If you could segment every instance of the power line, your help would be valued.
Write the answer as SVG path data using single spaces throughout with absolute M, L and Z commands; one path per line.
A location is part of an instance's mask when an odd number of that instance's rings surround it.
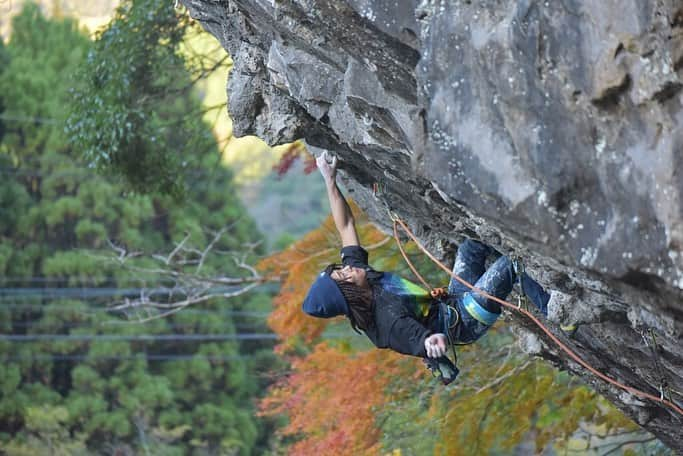
M 238 340 L 274 340 L 279 338 L 278 334 L 268 333 L 244 333 L 240 334 L 161 334 L 157 335 L 151 334 L 129 335 L 101 334 L 24 334 L 20 335 L 10 334 L 0 334 L 0 341 L 23 342 L 48 341 L 144 341 L 156 342 L 169 341 L 175 342 L 184 341 L 215 341 Z
M 35 320 L 26 320 L 11 322 L 11 327 L 24 328 L 39 328 L 43 323 L 47 326 L 57 326 L 63 328 L 84 328 L 113 326 L 111 324 L 101 323 L 96 323 L 88 321 L 76 323 L 72 322 L 47 322 L 37 319 Z M 198 326 L 207 324 L 207 322 L 184 323 L 165 322 L 163 327 L 168 328 L 179 329 L 194 328 Z M 246 325 L 240 324 L 233 326 L 237 330 L 250 330 L 262 328 L 262 324 L 255 323 Z M 133 321 L 129 321 L 125 323 L 125 327 L 132 327 L 140 324 Z M 232 325 L 226 324 L 225 327 L 233 328 Z M 225 322 L 232 323 L 231 319 Z M 123 323 L 115 326 L 124 326 Z
M 123 313 L 124 311 L 116 309 L 91 307 L 85 309 L 81 309 L 69 305 L 61 304 L 54 304 L 46 305 L 32 304 L 10 303 L 6 304 L 0 303 L 0 311 L 4 308 L 8 308 L 12 309 L 16 308 L 30 310 L 40 310 L 44 311 L 57 309 L 59 310 L 63 309 L 66 311 L 72 310 L 87 313 L 95 313 L 99 311 L 108 312 L 119 312 Z M 266 312 L 231 310 L 194 309 L 184 309 L 179 313 L 183 314 L 229 316 L 239 316 L 261 318 L 265 318 L 269 316 L 270 312 Z M 129 323 L 129 321 L 122 321 L 115 324 L 124 324 Z
M 18 276 L 0 278 L 0 283 L 59 283 L 67 281 L 74 283 L 76 281 L 83 283 L 91 282 L 90 283 L 96 282 L 113 281 L 118 283 L 125 282 L 134 282 L 139 283 L 143 280 L 135 276 L 120 276 L 109 275 L 105 276 L 99 276 L 87 280 L 80 277 L 51 277 L 29 276 L 24 277 Z M 114 258 L 113 251 L 112 253 L 112 258 Z
M 38 298 L 57 299 L 74 297 L 81 298 L 131 296 L 139 296 L 143 293 L 145 296 L 166 295 L 186 295 L 189 290 L 184 288 L 176 288 L 174 289 L 161 287 L 153 288 L 145 288 L 89 287 L 85 288 L 77 287 L 46 287 L 44 288 L 4 288 L 0 289 L 0 299 L 17 299 Z M 231 293 L 243 288 L 241 285 L 209 288 L 204 292 L 208 294 L 213 293 Z
M 0 119 L 5 120 L 17 122 L 32 123 L 58 124 L 62 124 L 64 123 L 57 120 L 58 119 L 41 117 L 25 116 L 2 113 L 0 115 Z
M 32 334 L 24 335 L 0 334 L 0 342 L 4 341 L 11 342 L 27 342 L 80 341 L 84 342 L 93 341 L 137 341 L 160 342 L 208 341 L 247 340 L 275 340 L 279 339 L 279 335 L 272 333 L 242 333 L 240 334 L 191 334 L 187 335 L 169 334 L 152 335 L 148 334 L 140 335 L 124 335 L 102 334 L 75 335 L 59 334 Z M 340 332 L 338 333 L 331 333 L 323 335 L 325 339 L 342 339 L 347 338 L 352 334 Z
M 249 357 L 238 355 L 169 355 L 140 353 L 131 355 L 96 355 L 92 356 L 88 355 L 33 355 L 8 357 L 4 359 L 0 358 L 0 361 L 39 361 L 43 360 L 50 361 L 88 361 L 111 360 L 138 360 L 138 359 L 158 361 L 206 360 L 213 361 L 227 361 L 248 359 Z
M 98 174 L 94 174 L 88 169 L 86 164 L 79 164 L 77 163 L 72 165 L 72 169 L 61 170 L 44 171 L 40 169 L 5 167 L 0 167 L 0 174 L 34 177 L 85 177 L 89 179 L 112 182 L 104 176 Z M 223 177 L 212 170 L 190 169 L 185 172 L 185 177 L 201 177 L 212 176 Z M 187 186 L 191 188 L 200 187 L 201 181 L 194 184 L 196 185 Z M 208 185 L 205 181 L 202 186 Z M 230 174 L 224 173 L 225 177 Z

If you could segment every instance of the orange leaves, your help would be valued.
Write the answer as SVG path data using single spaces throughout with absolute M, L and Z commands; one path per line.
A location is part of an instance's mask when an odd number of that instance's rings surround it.
M 287 146 L 278 163 L 276 163 L 273 167 L 279 177 L 287 173 L 298 159 L 304 160 L 304 173 L 309 174 L 316 169 L 315 157 L 312 156 L 306 149 L 303 142 L 299 140 L 292 143 Z
M 281 430 L 282 435 L 304 437 L 290 448 L 290 454 L 299 455 L 322 454 L 377 454 L 379 450 L 379 431 L 375 425 L 375 411 L 388 400 L 384 392 L 398 366 L 400 356 L 387 350 L 377 350 L 351 355 L 330 346 L 325 342 L 316 346 L 311 354 L 293 362 L 293 373 L 283 382 L 272 389 L 270 396 L 261 402 L 262 414 L 273 415 L 287 413 L 290 419 L 289 424 Z

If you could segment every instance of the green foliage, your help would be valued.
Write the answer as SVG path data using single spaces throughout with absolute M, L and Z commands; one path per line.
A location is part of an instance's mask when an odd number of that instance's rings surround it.
M 5 48 L 4 42 L 0 39 L 0 77 L 9 64 L 9 56 Z M 4 120 L 0 117 L 0 143 L 5 135 L 6 126 Z M 0 116 L 3 114 L 5 109 L 5 105 L 2 94 L 0 94 Z
M 74 104 L 68 127 L 71 140 L 78 145 L 91 165 L 123 177 L 138 190 L 171 193 L 177 196 L 182 194 L 187 183 L 177 177 L 185 175 L 198 151 L 205 150 L 211 133 L 205 128 L 197 128 L 197 123 L 180 125 L 177 119 L 178 113 L 200 118 L 198 106 L 194 104 L 195 111 L 188 110 L 187 99 L 193 84 L 179 49 L 188 27 L 192 26 L 186 15 L 178 16 L 172 2 L 164 0 L 137 0 L 124 2 L 105 31 L 98 35 L 94 46 L 89 52 L 79 75 L 77 88 L 72 93 Z
M 87 455 L 83 434 L 71 437 L 67 424 L 69 420 L 69 413 L 66 408 L 59 406 L 31 406 L 26 409 L 25 418 L 25 432 L 6 444 L 3 449 L 9 456 L 31 456 L 37 454 L 47 454 L 63 456 L 72 455 Z
M 459 365 L 461 372 L 457 382 L 451 387 L 443 388 L 435 382 L 395 382 L 388 389 L 394 399 L 377 413 L 377 422 L 382 430 L 384 447 L 386 451 L 399 450 L 405 455 L 434 454 L 512 454 L 531 447 L 538 453 L 553 449 L 560 451 L 569 449 L 569 441 L 582 432 L 582 428 L 590 426 L 598 427 L 609 442 L 611 435 L 632 435 L 642 437 L 637 426 L 604 399 L 565 373 L 557 371 L 540 362 L 531 362 L 513 346 L 514 341 L 507 329 L 499 327 L 474 345 L 459 349 Z M 433 430 L 428 434 L 423 433 L 426 428 Z M 578 439 L 585 446 L 584 438 Z
M 258 341 L 119 340 L 97 339 L 104 336 L 161 335 L 189 336 L 197 334 L 228 335 L 243 331 L 266 332 L 264 319 L 227 315 L 225 309 L 268 310 L 269 300 L 265 294 L 242 295 L 240 302 L 211 301 L 162 320 L 141 324 L 104 310 L 106 305 L 119 302 L 142 287 L 159 285 L 157 277 L 120 268 L 108 241 L 132 251 L 167 254 L 188 233 L 194 245 L 205 246 L 219 228 L 231 227 L 215 246 L 222 251 L 240 251 L 243 245 L 258 243 L 262 238 L 235 195 L 231 173 L 220 165 L 220 156 L 207 126 L 191 112 L 200 110 L 198 101 L 189 91 L 179 90 L 169 97 L 156 97 L 157 91 L 191 81 L 181 65 L 166 74 L 153 59 L 146 63 L 144 53 L 169 59 L 170 48 L 153 49 L 135 41 L 157 33 L 164 45 L 163 32 L 174 33 L 170 22 L 143 33 L 143 7 L 150 7 L 149 18 L 157 21 L 173 2 L 126 3 L 112 26 L 116 32 L 103 33 L 91 54 L 87 54 L 91 44 L 70 20 L 46 20 L 32 4 L 16 17 L 11 41 L 4 50 L 11 59 L 0 75 L 0 89 L 7 111 L 31 122 L 14 122 L 0 144 L 0 285 L 7 290 L 21 288 L 21 294 L 0 296 L 0 326 L 5 334 L 95 337 L 83 340 L 0 341 L 0 446 L 7 454 L 98 454 L 122 452 L 142 454 L 189 454 L 193 451 L 211 453 L 262 454 L 272 426 L 253 417 L 253 400 L 270 383 L 263 367 L 274 365 L 270 342 Z M 154 133 L 165 142 L 143 144 L 152 161 L 165 154 L 183 156 L 176 147 L 188 147 L 186 165 L 178 167 L 171 182 L 159 183 L 158 191 L 183 182 L 183 201 L 166 194 L 134 195 L 116 179 L 98 174 L 80 161 L 81 153 L 74 148 L 64 127 L 74 81 L 68 75 L 77 67 L 106 72 L 88 79 L 109 78 L 98 91 L 114 109 L 153 110 L 168 126 L 148 121 L 119 136 L 106 136 L 106 142 Z M 141 67 L 127 75 L 131 97 L 118 100 L 112 92 L 125 75 L 98 67 L 101 58 L 112 64 L 101 51 L 120 53 L 125 43 Z M 219 256 L 206 259 L 205 273 L 237 276 L 243 271 L 228 258 Z M 160 265 L 155 259 L 144 257 L 131 260 L 136 267 Z M 101 132 L 104 124 L 83 124 L 82 134 Z M 139 172 L 148 172 L 151 161 L 134 159 Z M 161 76 L 142 81 L 141 89 L 134 82 L 147 71 Z M 109 114 L 87 111 L 104 122 Z M 102 142 L 90 146 L 111 150 Z M 150 90 L 149 105 L 142 90 Z

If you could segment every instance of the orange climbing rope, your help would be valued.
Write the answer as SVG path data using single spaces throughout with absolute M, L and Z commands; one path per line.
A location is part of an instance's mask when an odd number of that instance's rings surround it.
M 405 232 L 428 257 L 438 266 L 446 272 L 452 277 L 475 292 L 504 306 L 512 310 L 522 313 L 531 320 L 560 348 L 572 359 L 599 378 L 619 388 L 636 396 L 658 402 L 668 407 L 683 417 L 683 409 L 673 402 L 664 398 L 663 395 L 659 397 L 626 385 L 607 376 L 591 366 L 561 341 L 547 328 L 543 324 L 540 320 L 527 310 L 485 292 L 461 278 L 432 255 L 419 241 L 403 221 L 394 214 L 390 212 L 393 223 L 394 236 L 396 240 L 398 247 L 411 270 L 416 276 L 430 291 L 434 290 L 417 271 L 411 262 L 403 248 L 400 241 L 397 227 L 400 225 Z

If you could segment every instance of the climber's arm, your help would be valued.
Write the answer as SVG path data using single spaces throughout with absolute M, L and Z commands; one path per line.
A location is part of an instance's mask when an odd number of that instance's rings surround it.
M 342 240 L 342 246 L 359 245 L 359 241 L 355 226 L 355 221 L 349 205 L 339 189 L 336 182 L 336 173 L 337 159 L 335 156 L 329 161 L 329 155 L 326 151 L 316 158 L 316 163 L 325 181 L 328 196 L 334 221 Z

